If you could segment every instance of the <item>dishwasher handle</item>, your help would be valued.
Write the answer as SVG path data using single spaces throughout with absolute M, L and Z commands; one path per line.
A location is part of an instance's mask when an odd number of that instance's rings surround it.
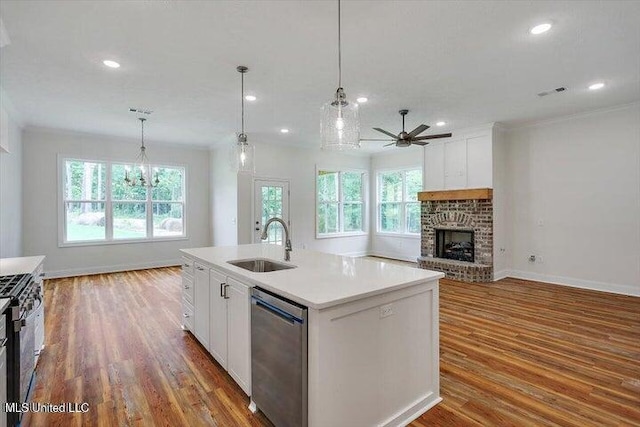
M 299 318 L 259 298 L 252 296 L 252 303 L 259 306 L 277 316 L 282 318 L 287 321 L 291 323 L 297 323 L 304 324 L 304 319 Z

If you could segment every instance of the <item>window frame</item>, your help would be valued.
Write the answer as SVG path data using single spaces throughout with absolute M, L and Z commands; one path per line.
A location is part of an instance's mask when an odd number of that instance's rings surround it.
M 369 178 L 367 170 L 356 168 L 346 168 L 320 167 L 316 165 L 314 181 L 315 193 L 315 238 L 320 239 L 361 236 L 368 235 L 368 184 Z M 321 202 L 324 203 L 337 203 L 338 207 L 338 231 L 330 233 L 319 233 L 319 209 L 320 203 L 318 191 L 318 175 L 320 171 L 338 173 L 338 193 L 337 202 Z M 361 175 L 361 192 L 362 196 L 360 202 L 348 201 L 344 201 L 343 190 L 342 177 L 344 173 L 355 173 Z M 362 226 L 361 230 L 351 231 L 344 231 L 344 204 L 350 205 L 360 203 L 362 208 Z
M 407 231 L 407 223 L 406 219 L 407 211 L 407 204 L 417 204 L 420 209 L 420 201 L 416 199 L 415 201 L 407 200 L 407 180 L 406 176 L 408 172 L 419 170 L 422 173 L 422 183 L 424 179 L 424 171 L 422 166 L 410 166 L 406 167 L 389 169 L 382 169 L 376 170 L 376 235 L 397 237 L 413 239 L 419 239 L 421 235 L 420 230 L 415 233 Z M 393 202 L 382 202 L 382 190 L 381 179 L 383 174 L 390 174 L 393 173 L 401 173 L 402 177 L 402 200 Z M 381 205 L 384 203 L 395 203 L 400 205 L 400 229 L 403 231 L 395 232 L 381 230 Z
M 113 206 L 121 201 L 112 198 L 112 165 L 133 165 L 133 163 L 119 158 L 106 158 L 98 159 L 91 157 L 58 154 L 58 174 L 57 193 L 58 207 L 58 247 L 94 246 L 139 243 L 150 243 L 168 241 L 189 240 L 187 217 L 188 202 L 187 197 L 188 171 L 187 165 L 168 162 L 152 163 L 149 167 L 182 169 L 182 201 L 171 201 L 153 200 L 152 189 L 147 190 L 147 197 L 143 200 L 126 200 L 125 203 L 144 203 L 146 210 L 146 238 L 131 238 L 115 239 L 113 233 Z M 65 163 L 69 161 L 89 162 L 103 164 L 105 168 L 105 190 L 104 199 L 89 202 L 104 203 L 105 221 L 105 239 L 72 241 L 67 240 L 67 215 L 66 204 L 70 202 L 84 202 L 80 200 L 67 200 L 64 189 L 66 174 Z M 182 218 L 183 230 L 181 235 L 169 236 L 153 236 L 153 207 L 154 203 L 178 203 L 182 205 Z

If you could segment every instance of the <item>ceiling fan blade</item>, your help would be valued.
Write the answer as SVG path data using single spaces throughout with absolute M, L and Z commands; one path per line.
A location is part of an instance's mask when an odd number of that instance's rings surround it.
M 447 133 L 445 134 L 441 134 L 424 136 L 415 138 L 414 137 L 413 141 L 417 141 L 442 138 L 447 138 L 452 136 L 452 134 L 451 133 Z
M 412 138 L 425 131 L 431 127 L 423 124 L 421 124 L 408 134 L 410 138 Z
M 392 146 L 390 145 L 395 145 L 396 143 L 397 142 L 392 142 L 388 144 L 386 144 L 382 147 Z
M 377 131 L 385 134 L 395 139 L 397 139 L 397 135 L 393 134 L 392 133 L 387 131 L 380 128 L 372 128 Z

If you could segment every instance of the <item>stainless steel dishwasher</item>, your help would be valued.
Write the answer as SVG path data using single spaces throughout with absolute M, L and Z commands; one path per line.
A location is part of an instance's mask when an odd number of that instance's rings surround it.
M 252 288 L 251 293 L 251 332 L 252 404 L 256 405 L 276 427 L 307 427 L 307 308 L 259 288 Z

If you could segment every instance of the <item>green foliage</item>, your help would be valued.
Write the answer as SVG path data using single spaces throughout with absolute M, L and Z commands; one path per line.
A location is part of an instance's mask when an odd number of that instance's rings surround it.
M 419 204 L 417 201 L 417 193 L 421 191 L 422 187 L 422 172 L 419 168 L 410 170 L 379 173 L 379 194 L 380 198 L 379 213 L 379 223 L 380 231 L 384 232 L 403 233 L 420 233 L 420 213 Z
M 359 231 L 363 229 L 364 214 L 362 205 L 364 200 L 363 193 L 363 172 L 354 172 L 318 171 L 317 182 L 317 226 L 319 234 Z M 344 216 L 340 218 L 340 207 Z

